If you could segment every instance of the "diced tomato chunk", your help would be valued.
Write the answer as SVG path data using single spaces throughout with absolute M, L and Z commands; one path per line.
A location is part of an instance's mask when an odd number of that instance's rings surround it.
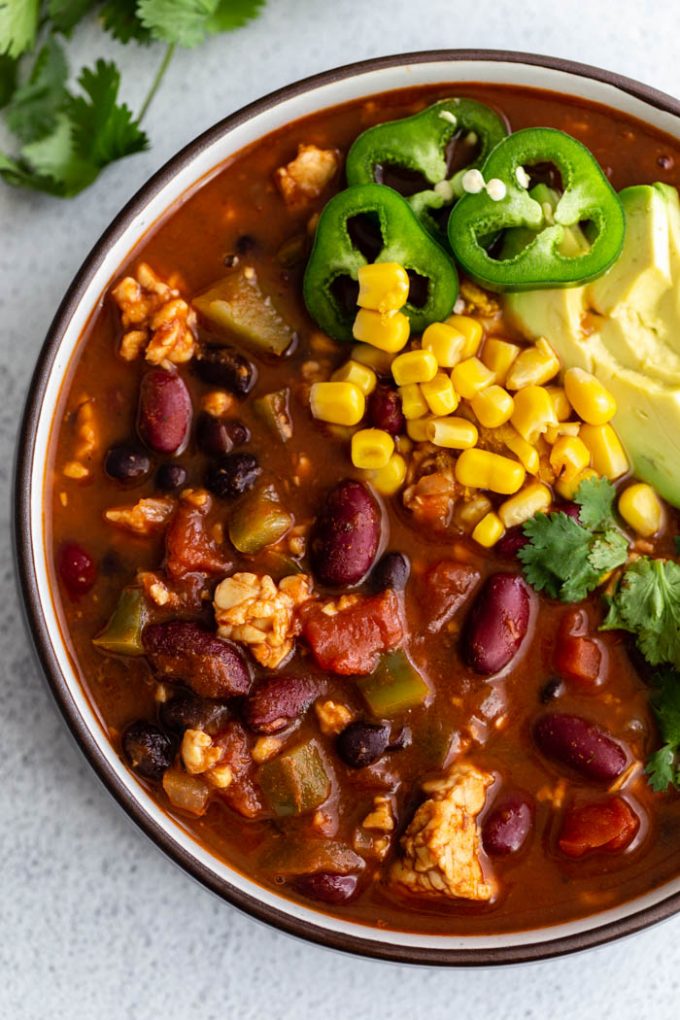
M 367 675 L 376 668 L 381 653 L 397 647 L 403 641 L 404 629 L 399 596 L 390 588 L 378 595 L 367 598 L 359 597 L 358 601 L 330 615 L 318 602 L 308 602 L 301 608 L 302 634 L 309 645 L 318 664 L 322 669 L 341 675 Z
M 620 797 L 615 796 L 604 800 L 570 808 L 564 818 L 558 841 L 559 848 L 567 856 L 577 858 L 594 851 L 617 852 L 626 848 L 632 841 L 640 826 L 640 819 L 627 802 Z
M 471 566 L 454 560 L 443 560 L 432 567 L 423 575 L 420 585 L 422 611 L 425 617 L 427 630 L 431 633 L 437 633 L 462 607 L 477 586 L 480 580 L 480 572 Z
M 170 523 L 166 535 L 167 573 L 173 578 L 181 578 L 191 572 L 214 573 L 224 573 L 230 569 L 231 565 L 228 559 L 224 556 L 208 533 L 203 509 L 181 501 Z
M 563 616 L 558 633 L 554 661 L 557 672 L 563 677 L 576 683 L 594 687 L 602 681 L 604 651 L 599 641 L 588 635 L 588 622 L 586 614 L 580 610 L 570 610 Z

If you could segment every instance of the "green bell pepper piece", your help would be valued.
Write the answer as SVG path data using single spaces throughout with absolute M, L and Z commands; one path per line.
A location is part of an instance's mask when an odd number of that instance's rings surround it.
M 270 393 L 258 398 L 253 401 L 253 410 L 258 416 L 269 428 L 273 434 L 284 443 L 291 439 L 293 434 L 293 425 L 289 407 L 290 389 L 286 388 Z
M 425 702 L 431 692 L 427 683 L 408 658 L 403 650 L 399 649 L 383 655 L 377 668 L 369 677 L 358 681 L 358 686 L 373 715 L 378 718 L 390 717 L 404 712 Z
M 104 628 L 93 640 L 94 645 L 104 651 L 126 656 L 139 656 L 144 654 L 142 642 L 142 632 L 147 619 L 147 604 L 142 591 L 136 588 L 126 588 L 121 593 L 116 607 Z
M 396 262 L 428 280 L 427 296 L 424 304 L 417 306 L 409 302 L 404 308 L 414 332 L 420 332 L 431 322 L 444 320 L 450 312 L 458 294 L 458 277 L 453 263 L 444 251 L 423 229 L 408 203 L 393 189 L 377 184 L 365 184 L 349 188 L 333 197 L 324 208 L 319 219 L 314 242 L 304 277 L 303 292 L 308 311 L 323 331 L 338 340 L 352 340 L 353 314 L 349 314 L 341 305 L 333 289 L 334 282 L 344 277 L 356 280 L 358 270 L 369 261 L 354 244 L 348 230 L 348 221 L 357 216 L 368 215 L 376 219 L 384 244 L 375 262 Z
M 247 555 L 255 555 L 266 547 L 280 540 L 293 524 L 293 517 L 281 504 L 275 493 L 269 490 L 258 490 L 248 495 L 237 504 L 230 516 L 228 527 L 229 538 L 234 547 L 240 552 Z
M 510 135 L 496 147 L 483 165 L 482 172 L 485 183 L 497 178 L 505 185 L 505 196 L 494 201 L 486 189 L 474 194 L 466 194 L 455 206 L 448 221 L 449 240 L 456 259 L 470 276 L 491 290 L 512 291 L 575 286 L 585 283 L 603 274 L 619 256 L 623 245 L 625 222 L 620 200 L 590 151 L 578 141 L 565 133 L 551 128 L 527 128 Z M 532 165 L 551 162 L 560 170 L 564 189 L 555 208 L 546 209 L 520 182 L 524 171 L 530 175 Z M 512 228 L 528 228 L 534 235 L 530 242 L 512 255 L 495 257 L 486 248 L 503 232 Z M 566 230 L 586 223 L 587 250 L 569 254 L 562 250 Z
M 487 106 L 471 99 L 451 98 L 440 101 L 412 116 L 376 125 L 359 135 L 351 147 L 346 160 L 346 173 L 349 186 L 371 182 L 384 183 L 385 169 L 398 168 L 422 175 L 422 187 L 406 199 L 422 224 L 434 237 L 440 239 L 445 234 L 432 212 L 448 209 L 462 192 L 459 182 L 465 170 L 481 165 L 497 143 L 508 134 L 504 119 Z M 448 175 L 447 148 L 454 139 L 469 142 L 476 157 L 452 175 Z
M 316 743 L 311 741 L 283 753 L 260 767 L 258 775 L 259 783 L 268 805 L 275 815 L 282 817 L 303 814 L 315 809 L 327 799 L 331 789 L 331 781 Z
M 281 356 L 293 342 L 295 335 L 293 330 L 283 319 L 273 305 L 270 297 L 263 292 L 252 269 L 246 271 L 249 267 L 240 267 L 230 272 L 193 300 L 193 304 L 207 322 L 222 333 L 238 337 L 244 346 L 256 354 Z

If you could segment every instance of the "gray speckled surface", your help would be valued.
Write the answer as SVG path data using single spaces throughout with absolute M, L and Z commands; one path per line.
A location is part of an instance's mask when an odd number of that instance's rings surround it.
M 70 740 L 38 675 L 23 632 L 8 552 L 9 499 L 2 502 L 2 593 L 0 599 L 0 761 L 0 1017 L 60 1020 L 178 1017 L 239 1018 L 421 1017 L 532 1018 L 669 1018 L 677 1013 L 680 919 L 590 955 L 520 969 L 479 973 L 405 969 L 344 958 L 294 941 L 251 922 L 204 891 L 173 866 L 133 828 L 99 784 Z M 180 52 L 147 121 L 154 143 L 151 152 L 117 165 L 75 202 L 64 203 L 0 188 L 0 333 L 3 356 L 0 371 L 0 478 L 7 493 L 19 411 L 38 349 L 57 304 L 83 256 L 117 210 L 158 166 L 197 132 L 248 101 L 295 78 L 351 60 L 382 53 L 441 46 L 483 46 L 532 50 L 588 61 L 632 75 L 668 91 L 680 94 L 680 68 L 677 57 L 677 4 L 656 0 L 653 18 L 637 0 L 595 0 L 583 5 L 563 0 L 478 0 L 470 6 L 439 0 L 271 0 L 265 17 L 247 30 L 212 42 L 197 56 Z M 126 93 L 133 102 L 143 93 L 159 54 L 106 46 L 123 64 Z M 78 37 L 78 55 L 89 61 L 100 42 L 95 32 Z

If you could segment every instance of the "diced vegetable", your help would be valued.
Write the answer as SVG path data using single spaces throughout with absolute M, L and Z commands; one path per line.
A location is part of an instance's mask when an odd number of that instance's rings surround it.
M 364 865 L 363 859 L 346 845 L 332 840 L 310 839 L 306 837 L 292 837 L 288 833 L 277 841 L 264 855 L 261 862 L 263 869 L 273 874 L 292 876 L 322 872 L 331 872 L 337 874 L 345 874 L 360 870 Z
M 257 491 L 245 499 L 233 510 L 229 523 L 229 536 L 232 543 L 237 550 L 247 555 L 255 555 L 267 546 L 279 541 L 293 524 L 293 517 L 280 503 L 272 491 Z
M 142 633 L 147 617 L 147 605 L 141 589 L 127 588 L 121 592 L 118 603 L 106 625 L 93 641 L 96 646 L 104 651 L 122 655 L 135 656 L 143 655 Z
M 271 810 L 278 816 L 300 815 L 316 809 L 328 796 L 331 788 L 331 781 L 317 744 L 312 740 L 289 751 L 262 765 L 259 771 L 259 782 L 265 798 Z
M 163 788 L 171 803 L 175 807 L 198 816 L 204 815 L 211 790 L 205 781 L 199 777 L 189 775 L 179 768 L 172 768 L 167 770 L 163 776 L 162 782 Z
M 257 354 L 282 355 L 294 339 L 293 331 L 274 308 L 270 298 L 260 288 L 254 271 L 250 266 L 233 270 L 193 301 L 196 308 L 208 322 L 222 332 L 238 336 L 244 345 Z
M 431 692 L 428 685 L 401 648 L 384 655 L 374 673 L 369 677 L 357 683 L 372 713 L 378 718 L 388 717 L 399 714 L 423 703 Z
M 290 392 L 288 387 L 265 395 L 253 401 L 253 408 L 255 412 L 268 427 L 276 437 L 285 443 L 293 436 L 293 424 L 289 407 L 289 400 Z

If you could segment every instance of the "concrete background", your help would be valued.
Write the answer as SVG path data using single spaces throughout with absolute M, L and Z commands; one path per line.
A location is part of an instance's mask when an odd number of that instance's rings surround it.
M 354 960 L 299 943 L 253 923 L 201 889 L 160 855 L 124 817 L 71 743 L 38 674 L 20 620 L 9 549 L 11 463 L 20 409 L 38 349 L 58 302 L 82 258 L 115 213 L 157 167 L 197 133 L 250 100 L 302 76 L 349 61 L 386 53 L 441 46 L 514 48 L 579 59 L 623 72 L 675 94 L 680 93 L 677 4 L 662 0 L 648 6 L 636 0 L 597 0 L 577 5 L 571 0 L 477 0 L 469 5 L 442 0 L 270 0 L 264 17 L 243 31 L 211 41 L 197 54 L 179 52 L 145 123 L 154 142 L 150 152 L 115 165 L 83 196 L 67 203 L 0 187 L 0 439 L 0 478 L 7 496 L 1 507 L 0 698 L 0 1017 L 113 1020 L 297 1018 L 443 1018 L 462 1016 L 493 1020 L 528 1018 L 674 1018 L 680 965 L 680 918 L 627 941 L 585 956 L 519 969 L 480 973 L 415 970 Z M 124 93 L 134 107 L 148 85 L 160 52 L 115 47 L 94 28 L 77 36 L 74 66 L 107 52 L 123 67 Z

